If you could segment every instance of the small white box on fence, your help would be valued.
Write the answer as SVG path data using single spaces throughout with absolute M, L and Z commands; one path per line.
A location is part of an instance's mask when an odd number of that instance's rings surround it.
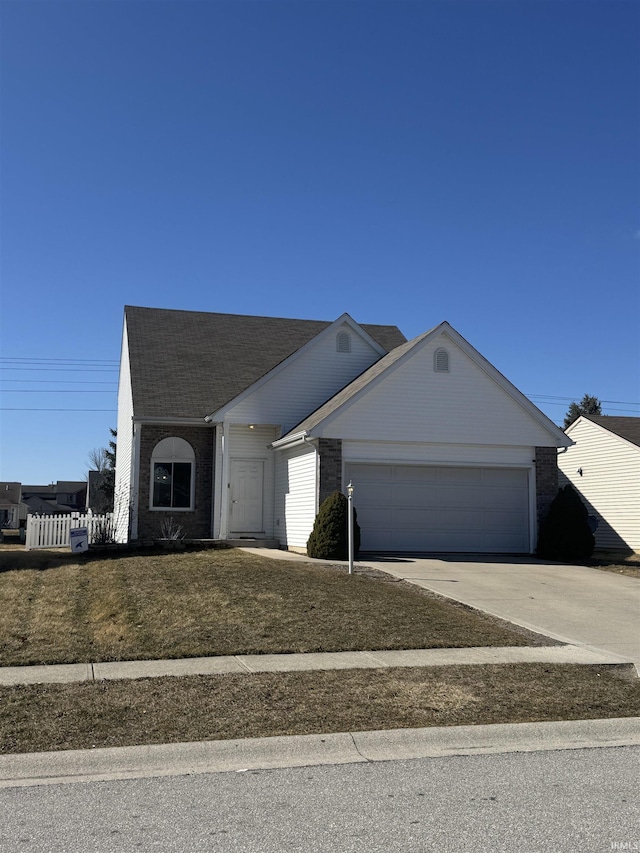
M 88 541 L 88 531 L 87 527 L 82 527 L 80 528 L 72 528 L 70 531 L 70 546 L 72 552 L 84 552 L 88 551 L 89 544 Z

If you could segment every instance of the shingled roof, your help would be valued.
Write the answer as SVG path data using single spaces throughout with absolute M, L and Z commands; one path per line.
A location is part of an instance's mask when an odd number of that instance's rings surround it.
M 299 349 L 331 324 L 327 321 L 305 320 L 172 310 L 126 306 L 125 311 L 135 418 L 203 418 L 227 403 Z M 396 326 L 369 325 L 361 326 L 387 352 L 404 343 L 406 339 Z
M 613 433 L 640 447 L 640 417 L 624 416 L 613 416 L 583 415 L 586 419 L 591 421 Z

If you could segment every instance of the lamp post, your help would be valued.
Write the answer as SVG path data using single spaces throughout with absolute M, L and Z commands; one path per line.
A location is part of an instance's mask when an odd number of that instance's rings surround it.
M 348 499 L 348 553 L 349 567 L 348 571 L 350 576 L 353 572 L 354 542 L 353 541 L 353 503 L 352 501 L 354 488 L 350 481 L 347 487 Z

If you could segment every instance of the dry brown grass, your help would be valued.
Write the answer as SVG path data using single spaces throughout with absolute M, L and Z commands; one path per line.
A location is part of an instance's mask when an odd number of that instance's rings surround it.
M 553 644 L 549 641 L 377 573 L 349 576 L 343 568 L 279 561 L 231 550 L 79 560 L 74 554 L 0 550 L 0 665 L 195 657 L 213 655 L 388 649 Z
M 0 752 L 8 753 L 286 735 L 398 728 L 634 716 L 640 715 L 640 680 L 623 680 L 612 668 L 535 664 L 516 664 L 379 670 L 361 670 L 169 678 L 63 685 L 32 685 L 0 689 Z

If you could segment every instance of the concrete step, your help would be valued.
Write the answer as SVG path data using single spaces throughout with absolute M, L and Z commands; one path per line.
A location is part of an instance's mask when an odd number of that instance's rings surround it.
M 233 547 L 258 548 L 279 549 L 280 545 L 279 540 L 273 539 L 241 538 L 236 539 L 229 539 L 225 540 L 226 544 Z

